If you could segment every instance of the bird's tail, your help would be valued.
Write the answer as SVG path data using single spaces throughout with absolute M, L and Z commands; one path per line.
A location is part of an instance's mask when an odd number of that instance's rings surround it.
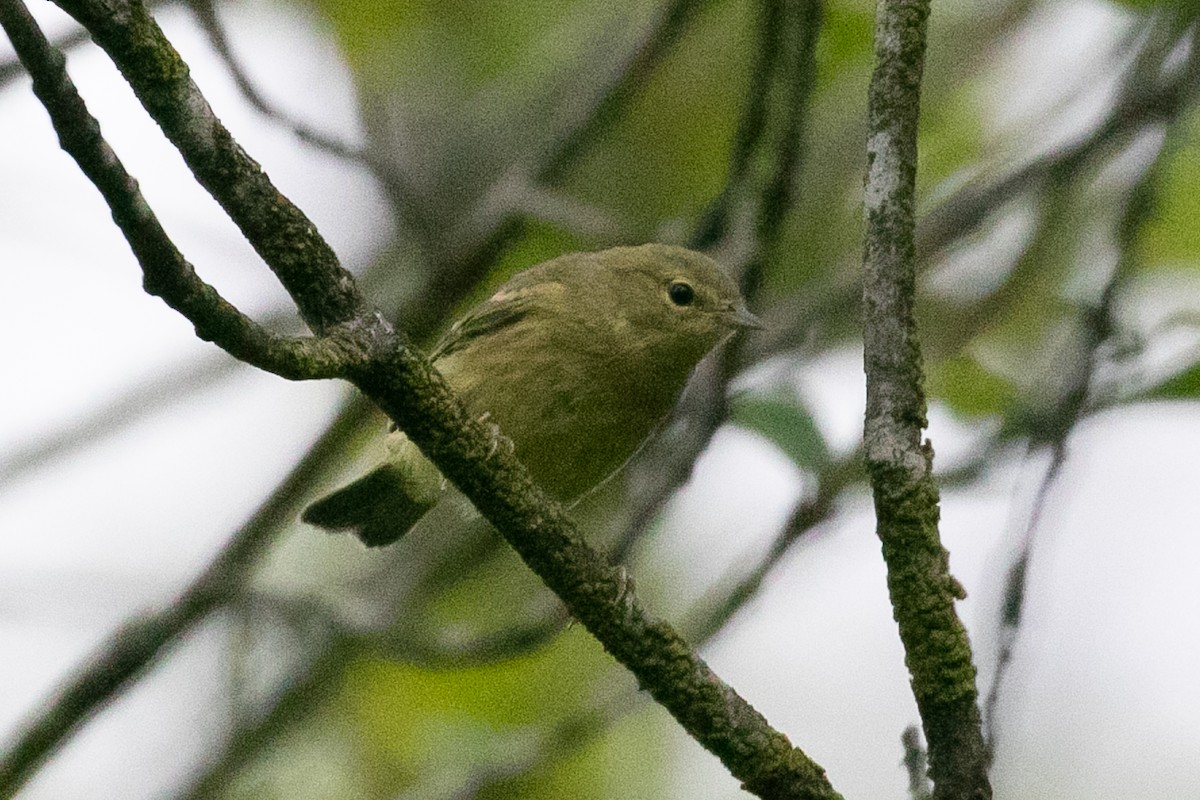
M 406 534 L 437 502 L 442 492 L 444 481 L 434 466 L 410 444 L 411 452 L 405 452 L 401 458 L 390 461 L 354 482 L 309 505 L 302 514 L 302 521 L 333 531 L 350 531 L 369 547 L 380 547 L 393 543 Z

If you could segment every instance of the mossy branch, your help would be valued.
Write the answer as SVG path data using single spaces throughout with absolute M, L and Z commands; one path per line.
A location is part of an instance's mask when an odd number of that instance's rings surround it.
M 198 279 L 167 238 L 101 135 L 63 69 L 62 56 L 50 47 L 19 0 L 0 0 L 0 19 L 37 85 L 65 148 L 100 189 L 144 269 L 150 287 L 194 323 L 201 334 L 236 356 L 289 378 L 346 377 L 382 408 L 466 495 L 582 623 L 699 742 L 719 757 L 748 790 L 764 798 L 836 798 L 822 770 L 718 677 L 668 624 L 652 617 L 638 601 L 625 575 L 582 541 L 571 518 L 533 482 L 513 455 L 493 445 L 493 431 L 469 415 L 428 361 L 370 305 L 307 218 L 284 197 L 226 131 L 188 75 L 188 69 L 140 2 L 121 0 L 60 0 L 60 5 L 82 23 L 112 59 L 197 177 L 239 226 L 294 299 L 316 336 L 310 339 L 285 339 L 267 334 Z
M 938 492 L 932 476 L 932 447 L 922 437 L 926 423 L 921 356 L 913 312 L 915 275 L 914 208 L 919 102 L 929 8 L 929 0 L 880 0 L 875 27 L 875 67 L 869 91 L 863 297 L 864 359 L 867 382 L 864 448 L 873 491 L 879 536 L 888 570 L 888 587 L 929 749 L 929 768 L 936 800 L 986 800 L 991 797 L 970 646 L 954 605 L 963 592 L 951 575 L 938 532 Z

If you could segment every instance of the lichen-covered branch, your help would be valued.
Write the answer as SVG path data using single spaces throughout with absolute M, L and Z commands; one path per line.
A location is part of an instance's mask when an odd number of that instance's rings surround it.
M 929 8 L 928 0 L 880 0 L 875 27 L 875 68 L 869 90 L 863 298 L 864 360 L 867 382 L 864 449 L 875 502 L 877 528 L 888 569 L 888 587 L 929 749 L 930 774 L 937 800 L 987 800 L 990 795 L 970 645 L 953 603 L 963 592 L 950 573 L 938 531 L 938 492 L 932 476 L 932 447 L 921 438 L 926 424 L 921 357 L 913 313 L 915 273 L 914 208 L 919 100 Z
M 429 362 L 369 304 L 303 214 L 274 189 L 258 167 L 229 136 L 189 77 L 187 68 L 140 3 L 117 0 L 62 0 L 61 5 L 82 22 L 115 62 L 201 182 L 213 193 L 270 265 L 318 335 L 309 346 L 331 356 L 313 372 L 345 376 L 381 407 L 464 493 L 583 624 L 700 743 L 717 755 L 748 790 L 765 798 L 838 798 L 821 770 L 714 673 L 667 623 L 653 618 L 638 602 L 626 575 L 585 544 L 561 507 L 535 486 L 513 454 L 494 446 L 494 432 L 467 412 Z M 85 167 L 119 217 L 131 213 L 144 222 L 144 204 L 127 174 Z M 194 301 L 222 311 L 224 320 L 234 309 L 217 304 L 205 285 L 186 280 L 175 286 L 176 273 L 169 273 L 165 284 L 186 311 Z M 49 48 L 19 0 L 0 0 L 0 9 L 15 38 L 38 38 L 43 51 Z M 43 55 L 24 63 L 44 83 L 64 87 L 62 64 Z M 139 259 L 158 257 L 159 251 L 140 248 L 141 226 L 128 233 Z M 51 110 L 52 119 L 65 142 L 74 134 L 63 127 L 79 121 Z M 102 163 L 117 163 L 95 129 L 86 138 L 102 150 Z M 212 338 L 222 345 L 242 341 L 219 327 Z M 83 718 L 71 706 L 63 719 L 73 725 Z M 224 586 L 205 584 L 204 592 L 220 593 Z M 50 751 L 39 742 L 36 752 L 43 757 Z M 47 94 L 48 107 L 61 99 Z M 30 729 L 39 729 L 45 718 L 34 721 Z M 149 276 L 157 265 L 143 265 Z M 1 763 L 12 765 L 12 754 Z

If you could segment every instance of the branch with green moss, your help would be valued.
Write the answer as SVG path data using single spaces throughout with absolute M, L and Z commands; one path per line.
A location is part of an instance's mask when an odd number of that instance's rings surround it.
M 888 588 L 927 741 L 934 799 L 984 800 L 991 798 L 970 645 L 953 605 L 963 592 L 948 570 L 948 557 L 938 534 L 938 492 L 932 476 L 932 447 L 921 438 L 926 424 L 921 357 L 913 315 L 915 275 L 914 208 L 919 100 L 929 9 L 928 0 L 883 0 L 878 7 L 875 28 L 875 67 L 869 91 L 863 297 L 864 359 L 867 382 L 864 449 L 875 502 L 877 528 L 888 570 Z
M 188 75 L 188 69 L 141 3 L 118 0 L 62 0 L 61 6 L 85 26 L 112 59 L 203 186 L 216 198 L 288 291 L 316 336 L 303 339 L 271 336 L 199 280 L 168 240 L 100 133 L 63 70 L 61 54 L 51 48 L 19 0 L 0 0 L 0 19 L 31 74 L 65 147 L 101 190 L 142 266 L 151 290 L 163 296 L 215 344 L 261 367 L 293 379 L 343 376 L 381 407 L 464 493 L 576 617 L 701 744 L 717 755 L 750 792 L 769 798 L 837 798 L 823 771 L 714 674 L 670 625 L 651 616 L 635 597 L 626 576 L 583 542 L 564 510 L 538 487 L 511 453 L 494 447 L 494 431 L 468 413 L 427 360 L 373 308 L 304 215 L 283 196 L 222 126 Z

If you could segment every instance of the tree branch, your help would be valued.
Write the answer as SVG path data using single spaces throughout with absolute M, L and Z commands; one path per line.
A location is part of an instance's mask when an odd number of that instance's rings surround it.
M 377 403 L 491 522 L 536 574 L 561 598 L 570 613 L 604 645 L 605 649 L 637 676 L 640 684 L 695 738 L 718 757 L 747 790 L 762 797 L 785 798 L 836 797 L 821 768 L 794 747 L 731 688 L 722 682 L 670 625 L 651 616 L 635 597 L 625 571 L 613 568 L 581 538 L 572 519 L 533 482 L 511 453 L 491 447 L 491 436 L 484 424 L 468 415 L 427 361 L 408 350 L 383 348 L 367 368 L 354 371 L 350 379 Z
M 953 603 L 963 592 L 948 570 L 948 556 L 938 537 L 938 492 L 932 477 L 932 447 L 921 439 L 926 424 L 920 352 L 913 314 L 915 273 L 914 210 L 919 98 L 929 9 L 928 0 L 880 0 L 875 27 L 875 68 L 869 89 L 863 302 L 864 312 L 864 363 L 868 385 L 863 445 L 876 508 L 877 528 L 888 569 L 888 587 L 929 748 L 930 772 L 937 800 L 991 798 L 970 647 Z
M 1179 138 L 1180 119 L 1185 111 L 1181 97 L 1164 111 L 1166 126 L 1161 145 L 1128 190 L 1116 224 L 1117 263 L 1097 298 L 1078 312 L 1082 341 L 1075 341 L 1069 359 L 1070 369 L 1056 377 L 1062 382 L 1056 400 L 1031 435 L 1030 453 L 1041 446 L 1048 449 L 1051 456 L 1031 501 L 1017 556 L 1007 572 L 1001 624 L 1001 639 L 994 673 L 984 705 L 989 760 L 994 755 L 999 737 L 995 714 L 1015 651 L 1017 635 L 1023 619 L 1029 577 L 1035 554 L 1034 545 L 1048 500 L 1066 462 L 1070 435 L 1087 414 L 1094 411 L 1093 400 L 1097 372 L 1104 366 L 1103 349 L 1118 333 L 1118 321 L 1115 309 L 1121 290 L 1139 265 L 1138 250 L 1144 226 L 1154 217 L 1163 169 Z M 1188 58 L 1171 83 L 1192 86 L 1200 75 L 1200 30 L 1194 26 L 1181 36 L 1191 20 L 1181 14 L 1165 18 L 1166 31 L 1150 31 L 1151 44 L 1135 63 L 1127 91 L 1149 84 L 1149 94 L 1158 92 L 1153 82 L 1182 41 L 1188 44 Z
M 1177 70 L 1166 79 L 1147 75 L 1142 67 L 1145 57 L 1144 53 L 1134 63 L 1123 81 L 1117 98 L 1103 119 L 1087 134 L 1036 157 L 1006 174 L 985 183 L 972 183 L 955 192 L 924 216 L 917 231 L 917 249 L 923 258 L 932 256 L 974 231 L 1007 200 L 1053 179 L 1072 176 L 1115 143 L 1126 142 L 1150 126 L 1170 122 L 1196 94 L 1197 84 L 1192 67 Z M 1150 28 L 1178 26 L 1186 11 L 1158 12 L 1167 18 L 1152 18 Z M 1161 49 L 1162 32 L 1151 29 L 1147 50 Z M 1169 44 L 1179 43 L 1178 31 Z M 1162 66 L 1161 54 L 1156 65 Z

